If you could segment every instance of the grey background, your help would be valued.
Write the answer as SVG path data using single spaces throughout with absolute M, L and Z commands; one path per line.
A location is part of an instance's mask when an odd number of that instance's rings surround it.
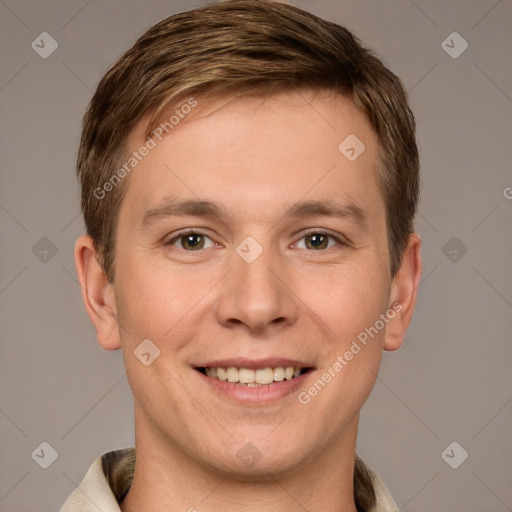
M 358 451 L 382 476 L 402 511 L 500 512 L 512 509 L 512 345 L 511 341 L 512 315 L 512 199 L 511 145 L 512 111 L 512 12 L 510 0 L 452 1 L 404 0 L 338 1 L 295 0 L 295 4 L 348 27 L 382 58 L 405 82 L 417 120 L 422 166 L 423 192 L 417 228 L 423 240 L 424 271 L 416 313 L 402 350 L 385 354 L 378 382 L 362 413 Z M 3 237 L 0 276 L 0 300 L 2 315 L 0 440 L 1 444 L 0 509 L 5 512 L 57 511 L 99 453 L 133 444 L 133 408 L 120 351 L 107 352 L 99 348 L 83 307 L 72 258 L 73 242 L 83 231 L 74 165 L 82 114 L 100 77 L 146 28 L 172 13 L 202 5 L 202 1 L 174 1 L 0 0 L 0 158 L 1 172 L 0 218 Z M 60 45 L 50 57 L 44 60 L 30 47 L 33 40 L 46 30 Z M 470 44 L 467 50 L 455 60 L 445 52 L 441 43 L 455 30 Z M 47 469 L 42 469 L 30 455 L 45 440 L 58 452 L 58 459 Z M 458 469 L 452 469 L 440 454 L 455 440 L 470 454 Z M 449 454 L 455 463 L 462 452 L 457 448 Z

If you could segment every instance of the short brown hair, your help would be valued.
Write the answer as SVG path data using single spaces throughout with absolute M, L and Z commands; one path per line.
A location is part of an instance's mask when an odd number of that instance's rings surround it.
M 391 71 L 347 29 L 286 3 L 269 0 L 229 0 L 171 16 L 150 28 L 119 60 L 101 80 L 85 114 L 77 162 L 77 172 L 82 188 L 82 209 L 88 234 L 92 237 L 106 275 L 112 282 L 117 219 L 127 180 L 109 187 L 109 193 L 100 198 L 98 192 L 115 174 L 126 158 L 126 141 L 135 124 L 145 115 L 152 115 L 148 128 L 149 135 L 165 111 L 193 97 L 204 99 L 211 95 L 269 94 L 304 89 L 333 91 L 350 98 L 371 124 L 379 142 L 379 181 L 385 202 L 390 253 L 390 272 L 393 277 L 399 267 L 413 224 L 419 193 L 419 158 L 415 135 L 415 121 L 409 107 L 407 93 L 400 79 Z

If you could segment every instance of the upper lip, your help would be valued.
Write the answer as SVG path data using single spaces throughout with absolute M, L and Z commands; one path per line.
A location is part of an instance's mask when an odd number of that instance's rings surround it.
M 199 368 L 235 367 L 240 368 L 254 369 L 270 367 L 288 367 L 313 368 L 313 365 L 304 362 L 299 360 L 284 358 L 267 358 L 257 359 L 243 358 L 237 357 L 239 358 L 218 359 L 220 360 L 209 361 L 195 366 Z

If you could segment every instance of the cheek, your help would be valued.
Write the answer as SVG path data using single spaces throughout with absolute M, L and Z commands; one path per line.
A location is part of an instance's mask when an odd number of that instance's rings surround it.
M 185 286 L 180 279 L 172 278 L 152 267 L 127 263 L 119 266 L 119 282 L 116 288 L 116 299 L 119 324 L 126 326 L 129 338 L 134 342 L 139 338 L 159 339 L 168 331 L 186 314 L 192 294 L 189 287 Z
M 168 275 L 154 267 L 146 268 L 142 265 L 130 264 L 119 265 L 119 281 L 116 288 L 117 311 L 121 334 L 122 353 L 131 388 L 139 407 L 145 410 L 148 415 L 155 414 L 162 408 L 171 411 L 183 406 L 179 392 L 169 392 L 170 387 L 179 388 L 175 381 L 183 382 L 185 378 L 174 364 L 188 340 L 183 335 L 184 330 L 193 335 L 194 324 L 189 321 L 190 312 L 197 300 L 198 290 L 185 286 L 184 280 Z M 150 363 L 146 366 L 141 354 L 148 352 Z M 147 343 L 148 338 L 152 344 Z
M 328 328 L 330 332 L 342 349 L 344 345 L 365 329 L 373 325 L 387 306 L 389 291 L 389 283 L 377 268 L 373 272 L 371 265 L 352 266 L 347 265 L 327 272 L 312 279 L 309 283 L 316 282 L 316 286 L 303 287 L 301 293 L 306 302 Z
M 146 260 L 150 259 L 146 254 L 119 262 L 119 282 L 116 288 L 116 297 L 119 323 L 126 328 L 121 337 L 124 346 L 134 347 L 144 339 L 148 338 L 152 340 L 163 350 L 171 351 L 175 354 L 187 344 L 210 312 L 208 305 L 212 295 L 210 292 L 222 276 L 222 272 L 214 269 L 193 270 L 189 267 L 179 269 L 173 268 L 163 259 L 152 258 L 149 265 Z M 207 321 L 215 321 L 209 317 Z
M 342 410 L 358 411 L 373 388 L 381 359 L 385 327 L 379 316 L 386 312 L 389 295 L 389 283 L 379 266 L 366 265 L 345 267 L 330 274 L 329 279 L 324 281 L 328 287 L 324 294 L 319 286 L 314 293 L 309 290 L 308 303 L 326 327 L 330 343 L 322 346 L 327 352 L 322 361 L 322 367 L 318 373 L 318 378 L 306 392 L 308 396 L 303 397 L 305 402 L 311 399 L 320 415 L 323 407 L 331 411 L 338 411 L 342 417 Z M 342 408 L 336 407 L 339 402 L 344 404 Z

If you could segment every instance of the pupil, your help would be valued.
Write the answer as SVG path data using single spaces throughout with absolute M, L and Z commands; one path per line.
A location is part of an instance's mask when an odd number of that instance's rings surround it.
M 325 245 L 326 236 L 320 234 L 310 235 L 310 244 L 315 248 L 321 247 Z
M 184 245 L 187 247 L 195 248 L 201 245 L 201 239 L 202 235 L 196 234 L 186 235 L 185 240 L 186 240 Z

